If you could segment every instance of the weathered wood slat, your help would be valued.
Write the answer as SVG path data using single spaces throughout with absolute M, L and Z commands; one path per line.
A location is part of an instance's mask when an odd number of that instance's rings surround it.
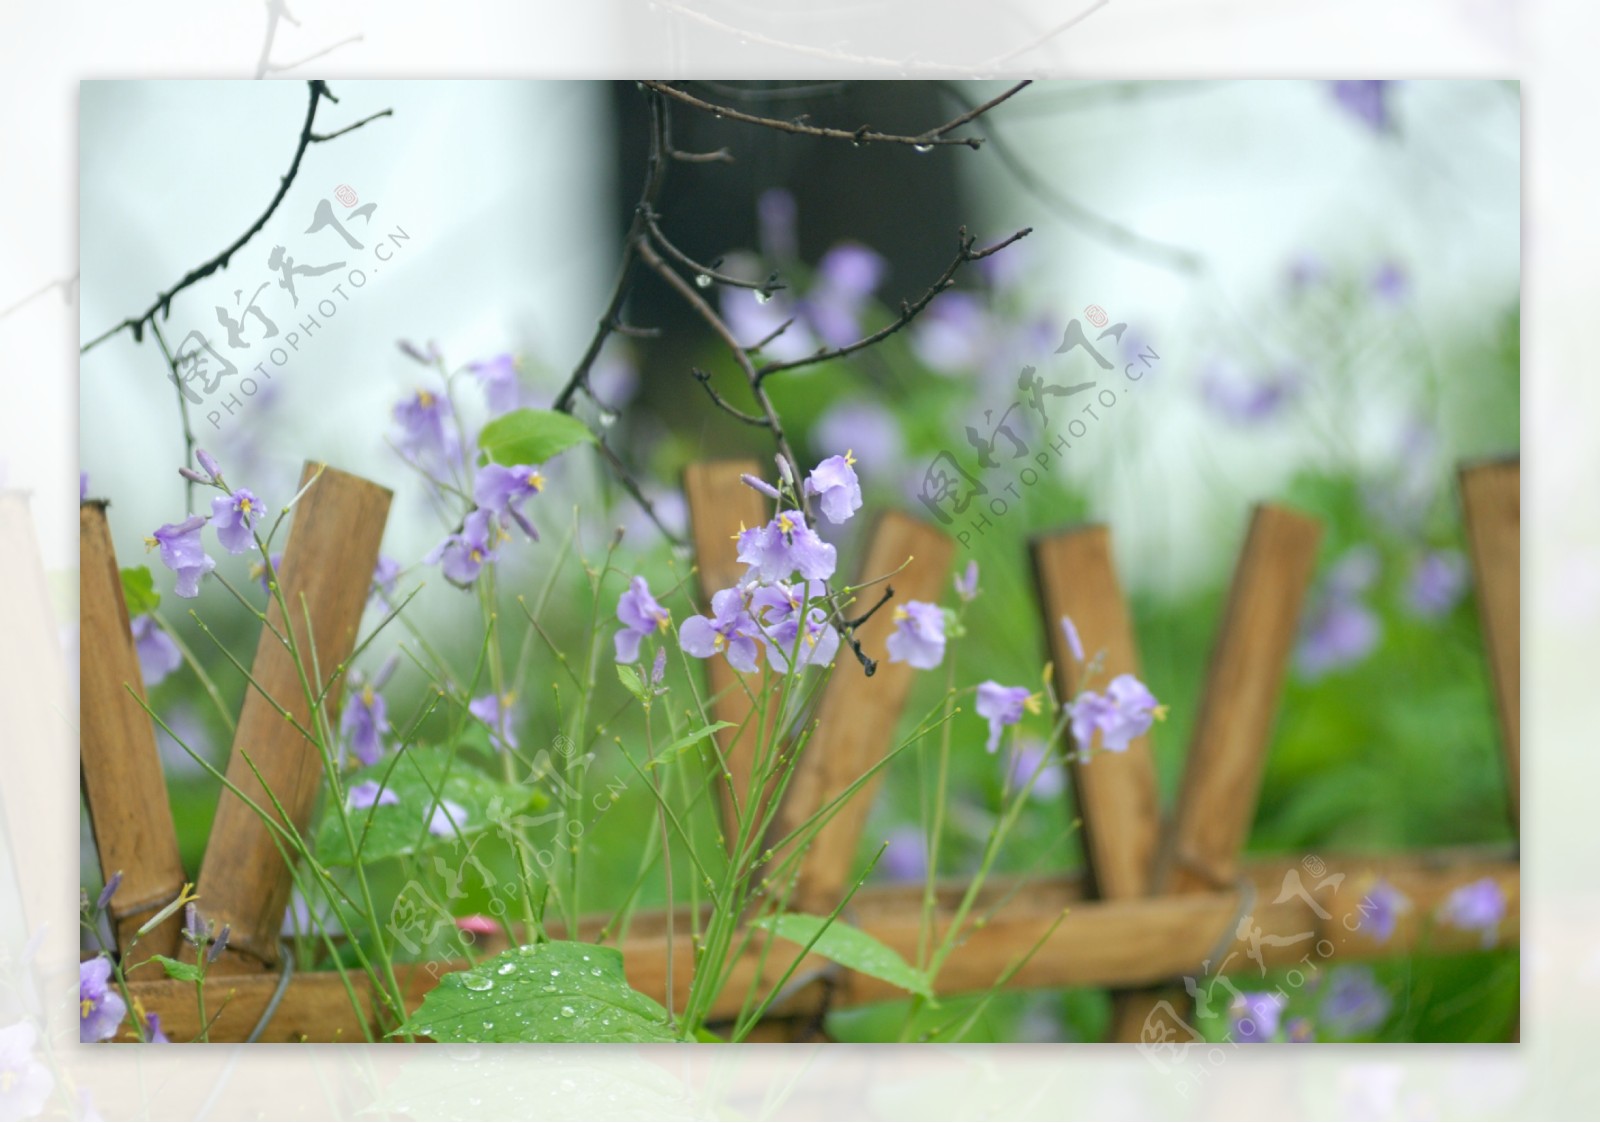
M 123 881 L 108 907 L 119 949 L 125 952 L 136 930 L 161 908 L 178 897 L 185 880 L 152 721 L 140 704 L 145 691 L 104 503 L 91 501 L 80 504 L 80 688 L 83 701 L 80 717 L 81 780 L 103 875 L 108 879 L 120 870 Z M 176 955 L 182 918 L 178 913 L 140 941 L 141 952 Z
M 978 911 L 990 919 L 963 942 L 941 972 L 941 994 L 987 991 L 1001 972 L 1068 910 L 1055 932 L 1011 982 L 1009 989 L 1085 986 L 1124 988 L 1145 986 L 1196 973 L 1224 935 L 1235 930 L 1241 903 L 1235 891 L 1109 900 L 1086 899 L 1083 878 L 1065 875 L 1035 879 L 997 878 L 983 890 Z M 1254 927 L 1265 933 L 1303 938 L 1288 944 L 1261 943 L 1259 950 L 1267 967 L 1293 965 L 1306 956 L 1340 962 L 1402 954 L 1424 943 L 1435 952 L 1481 949 L 1482 935 L 1425 922 L 1453 889 L 1488 876 L 1508 896 L 1507 914 L 1496 935 L 1497 946 L 1514 947 L 1519 941 L 1519 878 L 1517 860 L 1501 850 L 1420 851 L 1396 856 L 1329 855 L 1324 858 L 1329 876 L 1344 875 L 1337 883 L 1303 876 L 1308 895 L 1276 900 L 1289 872 L 1301 868 L 1298 859 L 1262 859 L 1245 864 L 1241 874 L 1256 888 L 1256 903 L 1246 910 Z M 297 975 L 262 1040 L 351 1041 L 364 1036 L 338 976 L 320 972 Z M 858 925 L 906 956 L 914 955 L 920 933 L 920 887 L 868 887 L 855 898 Z M 215 978 L 208 986 L 213 1010 L 224 993 L 229 1001 L 211 1036 L 217 1041 L 238 1040 L 254 1026 L 277 984 L 275 974 Z M 622 946 L 630 983 L 661 1001 L 666 998 L 666 917 L 658 911 L 638 916 L 635 936 Z M 132 993 L 149 1009 L 157 1011 L 174 1039 L 188 1039 L 198 1031 L 193 988 L 173 980 L 135 982 Z M 1381 943 L 1359 927 L 1361 901 L 1379 877 L 1402 892 L 1411 901 L 1392 937 Z M 848 1007 L 904 996 L 886 983 L 846 970 L 834 995 L 835 1005 Z M 754 947 L 737 965 L 732 980 L 711 1011 L 713 1018 L 735 1015 L 759 964 Z M 465 968 L 465 962 L 397 967 L 412 1008 L 443 973 Z M 689 982 L 692 950 L 681 938 L 675 942 L 675 984 L 680 1004 Z M 1238 971 L 1253 976 L 1258 970 L 1246 941 L 1223 946 Z M 965 887 L 951 881 L 940 888 L 945 920 Z M 765 965 L 765 977 L 773 982 L 789 962 L 773 954 Z M 591 940 L 610 917 L 594 916 L 579 927 Z M 673 914 L 680 932 L 690 924 L 686 908 Z M 368 1002 L 365 980 L 351 976 L 359 995 Z M 823 968 L 820 959 L 800 969 Z
M 1506 768 L 1512 824 L 1520 829 L 1520 460 L 1514 459 L 1467 466 L 1461 471 L 1460 482 L 1483 634 L 1493 679 Z
M 309 619 L 322 681 L 334 679 L 354 648 L 392 496 L 387 489 L 348 473 L 308 462 L 300 482 L 304 492 L 293 514 L 279 575 L 291 620 L 286 622 L 274 601 L 267 618 L 280 633 L 292 628 L 314 688 L 321 688 L 312 672 L 312 637 L 306 633 Z M 219 972 L 260 970 L 277 962 L 280 930 L 292 882 L 269 828 L 243 800 L 224 789 L 203 861 L 198 886 L 202 916 L 233 927 L 228 950 L 212 967 Z M 302 727 L 312 729 L 310 709 L 293 659 L 272 630 L 263 628 L 251 673 L 262 690 L 250 689 L 243 704 L 227 772 L 228 780 L 271 814 L 273 806 L 263 789 L 263 779 L 296 827 L 305 829 L 323 775 L 319 752 L 261 691 L 290 711 Z M 340 685 L 334 685 L 323 704 L 336 731 Z
M 737 559 L 736 537 L 742 529 L 763 524 L 770 516 L 765 499 L 741 481 L 742 474 L 760 475 L 762 467 L 754 460 L 729 460 L 694 463 L 685 468 L 684 484 L 700 586 L 702 610 L 709 613 L 711 595 L 738 582 L 747 567 Z M 736 808 L 748 794 L 761 737 L 750 696 L 763 688 L 764 673 L 741 675 L 719 657 L 705 661 L 712 699 L 712 718 L 733 725 L 717 734 L 717 743 L 733 779 L 718 786 L 725 836 L 730 847 L 735 845 Z
M 894 575 L 887 583 L 895 595 L 855 631 L 864 653 L 878 663 L 870 678 L 843 644 L 817 709 L 817 725 L 794 770 L 792 781 L 774 824 L 773 839 L 782 839 L 848 789 L 893 749 L 893 738 L 916 672 L 909 664 L 888 662 L 887 640 L 897 626 L 895 611 L 910 601 L 938 602 L 946 591 L 955 543 L 928 523 L 893 512 L 878 520 L 856 583 Z M 837 904 L 848 884 L 861 835 L 884 772 L 879 771 L 831 814 L 831 818 L 813 835 L 801 860 L 791 904 L 793 910 L 827 915 Z M 845 611 L 864 611 L 882 595 L 881 585 L 863 589 L 858 602 Z

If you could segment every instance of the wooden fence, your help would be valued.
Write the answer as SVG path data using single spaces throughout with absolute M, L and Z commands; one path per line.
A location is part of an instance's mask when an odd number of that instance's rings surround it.
M 1013 988 L 1097 986 L 1115 991 L 1114 1039 L 1160 1041 L 1188 1016 L 1182 978 L 1201 978 L 1230 961 L 1257 970 L 1319 958 L 1376 958 L 1416 948 L 1467 950 L 1483 946 L 1481 935 L 1425 923 L 1453 889 L 1492 878 L 1509 901 L 1496 941 L 1506 947 L 1518 941 L 1519 867 L 1514 848 L 1242 860 L 1281 689 L 1312 571 L 1320 528 L 1302 513 L 1264 504 L 1253 512 L 1215 640 L 1176 805 L 1163 816 L 1147 740 L 1072 768 L 1070 795 L 1081 820 L 1087 861 L 1083 874 L 992 879 L 975 912 L 986 919 L 952 953 L 937 983 L 941 993 L 985 991 L 1036 941 L 1039 949 L 1008 983 Z M 121 942 L 184 882 L 150 722 L 123 685 L 141 681 L 103 504 L 82 505 L 82 772 L 102 868 L 125 875 L 110 910 Z M 208 984 L 212 1041 L 243 1041 L 279 990 L 277 936 L 290 886 L 289 870 L 270 833 L 238 798 L 225 792 L 197 879 L 207 915 L 234 927 L 223 978 Z M 291 604 L 306 604 L 307 628 L 325 678 L 340 676 L 353 645 L 388 507 L 387 490 L 332 469 L 300 501 L 280 568 Z M 1518 790 L 1519 470 L 1515 460 L 1466 467 L 1460 479 L 1479 602 L 1503 735 L 1513 822 Z M 833 799 L 888 752 L 914 672 L 885 660 L 870 680 L 847 665 L 831 678 L 815 715 L 818 724 L 777 814 L 776 838 Z M 1042 537 L 1031 544 L 1038 596 L 1062 697 L 1080 686 L 1056 621 L 1069 614 L 1105 657 L 1104 673 L 1139 672 L 1138 644 L 1112 562 L 1110 531 L 1096 525 Z M 277 708 L 252 689 L 241 713 L 228 776 L 248 793 L 268 780 L 287 817 L 304 829 L 320 782 L 320 760 Z M 765 517 L 760 498 L 738 481 L 755 463 L 717 462 L 692 466 L 685 479 L 703 592 L 725 587 L 741 573 L 731 538 Z M 859 573 L 866 578 L 894 571 L 895 602 L 941 599 L 948 591 L 955 544 L 936 527 L 891 513 L 874 525 Z M 364 1009 L 358 1013 L 337 973 L 293 975 L 259 1039 L 269 1041 L 363 1040 L 373 998 L 364 977 L 349 976 Z M 876 786 L 870 782 L 829 821 L 800 856 L 794 909 L 830 912 L 848 883 Z M 670 976 L 683 1002 L 692 968 L 691 941 L 665 932 L 688 933 L 691 919 L 683 908 L 638 914 L 622 950 L 632 985 L 664 1002 Z M 821 1010 L 897 997 L 884 983 L 817 960 L 796 974 L 817 981 L 791 995 L 760 1031 L 764 1039 L 814 1035 Z M 851 903 L 849 919 L 910 959 L 918 948 L 922 887 L 864 888 Z M 740 790 L 747 790 L 756 739 L 746 725 L 750 700 L 721 659 L 707 666 L 717 719 L 736 723 L 720 743 Z M 147 976 L 132 983 L 135 995 L 178 1040 L 199 1034 L 191 984 Z M 1412 904 L 1385 942 L 1351 924 L 1380 877 Z M 252 676 L 281 700 L 299 698 L 280 645 L 264 632 Z M 757 971 L 772 985 L 785 964 L 762 963 L 755 948 L 738 965 L 712 1016 L 734 1016 Z M 399 972 L 413 1006 L 457 962 L 406 965 Z M 884 660 L 893 601 L 859 629 L 865 652 Z M 140 952 L 181 953 L 175 924 L 140 941 Z M 936 930 L 949 923 L 965 886 L 941 888 Z M 580 938 L 595 938 L 605 918 L 580 924 Z

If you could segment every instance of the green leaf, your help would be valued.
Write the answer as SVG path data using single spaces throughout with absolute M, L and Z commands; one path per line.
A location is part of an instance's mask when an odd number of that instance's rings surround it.
M 147 565 L 120 569 L 120 575 L 125 600 L 130 617 L 138 616 L 154 610 L 159 606 L 161 598 L 154 585 L 153 575 Z
M 924 973 L 906 962 L 898 953 L 869 934 L 840 921 L 807 914 L 787 913 L 774 917 L 764 917 L 753 923 L 754 927 L 774 932 L 779 937 L 804 947 L 810 943 L 810 951 L 843 966 L 891 984 L 911 993 L 932 999 L 934 995 Z
M 718 721 L 696 729 L 679 737 L 660 750 L 656 754 L 645 767 L 652 768 L 667 763 L 712 734 L 725 728 L 732 727 L 735 723 L 723 721 Z
M 150 957 L 154 961 L 160 963 L 168 977 L 182 981 L 198 983 L 202 981 L 203 975 L 199 965 L 181 962 L 166 956 L 157 954 Z
M 502 465 L 537 465 L 545 463 L 570 447 L 585 442 L 594 443 L 595 437 L 586 424 L 567 414 L 551 410 L 519 409 L 503 415 L 485 425 L 479 436 L 479 447 L 489 460 Z
M 651 697 L 636 671 L 632 667 L 625 664 L 617 664 L 616 668 L 619 681 L 641 704 L 648 705 Z
M 468 970 L 445 975 L 397 1034 L 408 1031 L 444 1043 L 507 1042 L 673 1042 L 681 1039 L 669 1026 L 667 1011 L 655 1000 L 633 989 L 626 980 L 622 955 L 616 948 L 568 941 L 555 941 L 511 949 Z
M 398 797 L 397 802 L 349 811 L 351 825 L 363 863 L 412 853 L 431 843 L 453 842 L 458 835 L 466 839 L 505 822 L 524 811 L 541 809 L 548 804 L 548 796 L 539 789 L 493 779 L 465 758 L 444 748 L 415 746 L 402 751 L 398 760 L 386 759 L 348 774 L 344 779 L 345 791 L 363 781 L 373 781 Z M 317 829 L 315 852 L 320 862 L 332 866 L 354 864 L 350 847 L 335 807 L 326 808 Z M 455 831 L 441 839 L 427 833 L 425 823 L 435 806 L 435 792 L 461 807 L 465 816 L 455 821 Z

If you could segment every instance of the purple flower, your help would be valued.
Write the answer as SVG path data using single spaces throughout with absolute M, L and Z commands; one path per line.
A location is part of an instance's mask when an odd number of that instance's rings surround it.
M 804 580 L 825 580 L 833 575 L 838 560 L 835 546 L 825 542 L 806 524 L 799 512 L 780 512 L 767 526 L 743 530 L 738 538 L 738 560 L 752 566 L 764 582 L 786 581 L 797 571 Z
M 490 743 L 497 749 L 516 749 L 519 743 L 513 730 L 520 718 L 520 709 L 516 706 L 516 693 L 507 691 L 504 695 L 486 695 L 470 702 L 468 710 L 491 730 Z
M 1291 1043 L 1309 1043 L 1316 1040 L 1314 1027 L 1309 1018 L 1301 1016 L 1290 1019 L 1285 1028 L 1287 1040 Z
M 169 1038 L 165 1033 L 160 1023 L 160 1015 L 155 1012 L 147 1012 L 144 1017 L 145 1038 L 148 1043 L 159 1044 L 171 1043 Z
M 259 560 L 251 563 L 250 570 L 250 577 L 257 582 L 265 593 L 271 595 L 270 575 L 281 571 L 283 553 L 281 551 L 270 554 L 271 563 L 270 570 L 267 564 Z
M 1065 790 L 1066 777 L 1060 761 L 1047 743 L 1037 738 L 1030 738 L 1019 743 L 1010 763 L 1007 784 L 1011 791 L 1019 791 L 1032 779 L 1031 798 L 1043 800 L 1056 798 Z
M 495 512 L 505 524 L 514 520 L 531 539 L 538 540 L 538 533 L 521 510 L 524 502 L 542 491 L 545 480 L 538 467 L 529 465 L 507 466 L 489 464 L 478 470 L 474 486 L 474 499 L 480 508 Z
M 933 669 L 942 662 L 946 644 L 944 611 L 940 606 L 927 602 L 910 601 L 894 610 L 893 617 L 896 626 L 887 641 L 890 662 L 904 662 L 917 669 Z
M 1286 998 L 1280 994 L 1265 992 L 1245 992 L 1235 997 L 1229 1009 L 1233 1041 L 1240 1043 L 1257 1043 L 1270 1041 L 1276 1036 L 1282 1014 L 1287 1004 Z
M 616 615 L 624 627 L 615 636 L 615 656 L 618 663 L 632 664 L 638 660 L 639 647 L 642 639 L 658 631 L 666 631 L 670 625 L 671 615 L 652 595 L 644 577 L 634 576 L 628 588 L 619 598 Z
M 37 1059 L 34 1053 L 38 1032 L 31 1023 L 20 1022 L 0 1029 L 0 1118 L 23 1120 L 32 1118 L 40 1113 L 54 1087 L 54 1079 L 48 1068 Z
M 1392 999 L 1388 992 L 1378 984 L 1370 968 L 1363 966 L 1351 966 L 1335 969 L 1320 1006 L 1320 1016 L 1328 1028 L 1338 1036 L 1356 1036 L 1377 1028 L 1385 1021 L 1391 1011 Z
M 80 1041 L 86 1043 L 108 1040 L 116 1034 L 127 1012 L 126 1004 L 111 982 L 113 967 L 108 957 L 101 955 L 80 963 Z
M 1386 881 L 1379 879 L 1371 888 L 1364 897 L 1358 909 L 1361 917 L 1356 927 L 1379 942 L 1386 942 L 1392 937 L 1400 914 L 1410 908 L 1410 902 L 1406 897 Z
M 990 728 L 985 750 L 991 753 L 997 752 L 1003 728 L 1020 722 L 1025 708 L 1032 712 L 1038 712 L 1040 702 L 1024 687 L 1006 687 L 990 679 L 977 686 L 975 710 L 979 716 L 987 719 Z
M 86 500 L 89 483 L 89 474 L 85 471 L 80 471 L 80 501 Z
M 864 400 L 840 402 L 829 407 L 816 421 L 809 434 L 809 441 L 814 448 L 834 448 L 843 447 L 854 450 L 858 461 L 868 469 L 881 475 L 888 475 L 902 460 L 903 441 L 899 424 L 892 412 L 875 402 Z
M 1069 649 L 1076 660 L 1081 663 L 1085 661 L 1085 650 L 1079 633 L 1074 623 L 1069 616 L 1063 615 L 1060 620 L 1060 626 Z
M 240 554 L 255 547 L 252 529 L 262 516 L 264 509 L 259 499 L 247 489 L 240 489 L 227 496 L 217 496 L 212 501 L 213 513 L 209 524 L 216 530 L 218 539 L 230 554 Z
M 977 296 L 963 291 L 951 291 L 940 295 L 918 318 L 912 329 L 911 343 L 913 351 L 924 365 L 939 374 L 950 375 L 966 373 L 983 368 L 993 349 L 993 328 L 989 314 Z
M 399 446 L 408 457 L 420 461 L 435 458 L 441 462 L 452 462 L 459 454 L 459 441 L 453 429 L 453 412 L 448 396 L 426 389 L 418 390 L 393 408 L 393 417 L 400 427 Z
M 141 614 L 131 620 L 131 628 L 141 668 L 144 684 L 148 687 L 155 687 L 182 664 L 181 652 L 171 637 L 147 614 Z
M 1370 285 L 1374 297 L 1384 304 L 1393 305 L 1400 304 L 1410 293 L 1410 284 L 1408 276 L 1398 264 L 1391 260 L 1383 263 L 1373 275 Z
M 475 361 L 467 365 L 468 372 L 478 379 L 484 390 L 491 414 L 499 414 L 518 408 L 520 393 L 517 359 L 512 354 L 504 353 L 489 359 Z
M 793 195 L 780 187 L 763 191 L 757 200 L 759 243 L 763 255 L 775 262 L 792 261 L 797 255 L 797 208 Z
M 176 595 L 187 598 L 197 597 L 200 578 L 215 568 L 215 561 L 205 554 L 200 535 L 206 521 L 203 516 L 193 515 L 181 523 L 163 524 L 146 542 L 151 547 L 159 546 L 161 562 L 178 575 L 175 590 Z
M 438 837 L 451 837 L 466 825 L 468 818 L 466 810 L 460 805 L 452 800 L 441 798 L 429 815 L 427 826 L 428 833 Z
M 883 872 L 887 880 L 894 882 L 914 882 L 923 880 L 926 876 L 928 865 L 928 857 L 926 837 L 921 829 L 915 826 L 905 825 L 893 829 L 886 840 L 886 846 L 877 868 Z
M 1313 679 L 1362 661 L 1376 647 L 1381 635 L 1380 619 L 1358 598 L 1377 580 L 1380 564 L 1376 551 L 1365 545 L 1349 549 L 1335 564 L 1325 579 L 1319 599 L 1307 618 L 1297 649 L 1297 661 L 1303 675 Z
M 694 615 L 685 620 L 679 629 L 679 642 L 684 652 L 698 658 L 708 658 L 719 652 L 724 653 L 730 665 L 739 671 L 748 673 L 756 670 L 757 664 L 759 629 L 746 607 L 744 590 L 734 587 L 719 591 L 712 597 L 712 616 Z
M 352 753 L 366 765 L 372 765 L 382 758 L 384 751 L 384 730 L 388 727 L 385 699 L 378 691 L 383 683 L 376 681 L 366 683 L 353 692 L 341 717 L 341 735 Z
M 859 481 L 853 467 L 855 459 L 852 451 L 842 456 L 835 455 L 823 460 L 808 475 L 804 485 L 806 494 L 818 496 L 820 509 L 824 517 L 836 525 L 847 522 L 862 505 L 862 494 Z
M 1117 752 L 1125 750 L 1131 741 L 1147 732 L 1154 721 L 1164 716 L 1165 707 L 1161 706 L 1145 684 L 1130 674 L 1121 674 L 1112 679 L 1103 694 L 1085 690 L 1070 706 L 1072 735 L 1081 752 L 1087 753 L 1096 730 L 1100 733 L 1102 746 L 1105 750 Z
M 1214 363 L 1201 375 L 1202 399 L 1216 414 L 1237 425 L 1251 425 L 1268 420 L 1281 412 L 1299 391 L 1302 379 L 1298 371 L 1288 368 L 1252 376 L 1227 363 Z
M 1392 121 L 1388 98 L 1393 81 L 1343 80 L 1329 83 L 1334 100 L 1340 108 L 1375 133 L 1381 134 L 1390 130 Z
M 477 578 L 483 566 L 498 560 L 494 546 L 505 534 L 491 525 L 492 512 L 480 507 L 467 516 L 460 532 L 450 535 L 423 558 L 424 564 L 440 564 L 444 576 L 459 587 L 469 587 Z
M 1453 550 L 1429 551 L 1418 559 L 1411 572 L 1407 590 L 1407 601 L 1411 611 L 1417 616 L 1425 618 L 1437 618 L 1448 614 L 1460 600 L 1465 591 L 1467 583 L 1467 565 L 1461 554 Z
M 763 303 L 752 291 L 743 288 L 727 287 L 721 291 L 720 307 L 723 318 L 737 339 L 748 347 L 766 339 L 760 349 L 763 357 L 778 361 L 790 361 L 811 355 L 818 349 L 818 343 L 803 317 L 803 311 L 781 290 Z
M 1466 930 L 1481 930 L 1485 949 L 1495 944 L 1500 924 L 1506 913 L 1507 902 L 1504 893 L 1493 879 L 1487 877 L 1455 889 L 1438 909 L 1438 918 L 1444 923 Z
M 834 659 L 840 642 L 838 634 L 827 621 L 826 610 L 816 605 L 806 610 L 808 597 L 813 601 L 827 592 L 821 582 L 793 585 L 781 583 L 758 588 L 750 595 L 749 608 L 766 643 L 769 662 L 780 673 L 788 671 L 790 653 L 798 650 L 800 665 L 826 665 Z M 805 634 L 801 638 L 800 629 L 802 618 L 805 623 Z
M 386 609 L 392 607 L 397 582 L 403 568 L 395 558 L 380 554 L 374 569 L 369 599 L 375 599 Z M 274 555 L 274 566 L 278 565 L 278 559 L 282 555 Z
M 979 577 L 979 568 L 976 560 L 970 560 L 963 573 L 953 579 L 954 590 L 963 602 L 972 602 L 979 593 L 978 581 Z
M 1290 262 L 1286 271 L 1289 288 L 1295 293 L 1303 292 L 1327 278 L 1328 270 L 1326 263 L 1318 256 L 1307 251 L 1297 254 Z
M 119 869 L 115 871 L 102 888 L 96 899 L 95 912 L 103 912 L 109 905 L 119 889 L 124 876 L 124 871 Z
M 350 786 L 347 795 L 347 806 L 353 810 L 365 810 L 377 806 L 396 805 L 400 802 L 398 794 L 391 790 L 384 788 L 375 780 L 365 780 Z

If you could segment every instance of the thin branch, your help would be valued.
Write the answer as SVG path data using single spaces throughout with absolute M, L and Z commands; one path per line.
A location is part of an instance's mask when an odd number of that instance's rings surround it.
M 709 152 L 687 152 L 672 148 L 670 155 L 675 160 L 686 163 L 723 163 L 732 164 L 736 162 L 730 150 L 726 146 Z
M 757 115 L 723 105 L 708 102 L 664 82 L 648 81 L 641 83 L 646 87 L 698 110 L 719 117 L 764 127 L 793 135 L 845 140 L 857 145 L 873 143 L 899 144 L 924 150 L 939 146 L 964 146 L 974 149 L 981 147 L 984 141 L 983 137 L 950 137 L 943 134 L 977 115 L 967 115 L 914 136 L 879 132 L 866 125 L 850 130 L 819 126 Z M 1003 100 L 1016 92 L 1021 86 L 1014 88 L 997 100 Z
M 314 143 L 321 143 L 333 140 L 380 118 L 393 116 L 393 109 L 389 108 L 372 114 L 367 117 L 328 134 L 311 134 L 310 141 Z
M 667 255 L 696 274 L 697 283 L 704 285 L 712 281 L 728 286 L 752 290 L 769 299 L 774 292 L 787 288 L 778 279 L 778 274 L 774 271 L 764 282 L 754 282 L 719 272 L 715 266 L 702 265 L 678 248 L 662 233 L 653 210 L 647 205 L 644 209 L 644 220 L 650 236 Z M 701 282 L 699 278 L 708 278 L 707 282 Z
M 142 342 L 145 326 L 154 324 L 157 312 L 165 319 L 170 315 L 170 303 L 176 295 L 228 265 L 232 257 L 263 229 L 280 205 L 298 174 L 305 152 L 312 143 L 332 139 L 379 117 L 390 115 L 393 110 L 387 110 L 332 134 L 320 137 L 314 133 L 313 126 L 321 99 L 336 100 L 323 81 L 309 81 L 309 100 L 306 115 L 290 165 L 276 192 L 264 211 L 246 231 L 228 247 L 205 263 L 191 270 L 171 288 L 159 294 L 151 305 L 138 315 L 124 320 L 82 345 L 79 353 L 85 353 L 123 330 L 130 330 L 136 342 Z
M 875 604 L 860 615 L 847 621 L 848 626 L 853 630 L 866 622 L 894 596 L 894 591 L 892 587 L 886 585 L 883 593 L 880 598 Z
M 999 242 L 980 250 L 973 250 L 974 241 L 963 226 L 958 234 L 958 254 L 925 292 L 913 302 L 902 302 L 899 316 L 884 327 L 852 343 L 834 348 L 823 348 L 812 354 L 794 359 L 767 363 L 757 370 L 755 377 L 761 381 L 773 374 L 843 357 L 876 344 L 910 324 L 932 301 L 937 295 L 950 287 L 957 272 L 965 265 L 993 255 L 1031 233 L 1031 227 L 1021 229 Z
M 0 311 L 0 319 L 5 319 L 37 298 L 54 289 L 61 289 L 65 303 L 71 303 L 79 275 L 75 273 L 70 276 L 49 282 L 20 298 Z
M 692 371 L 693 377 L 700 383 L 715 405 L 741 422 L 756 427 L 771 427 L 768 419 L 747 413 L 734 406 L 721 395 L 712 384 L 710 375 L 696 366 Z
M 974 107 L 931 132 L 930 136 L 941 136 L 985 114 L 1032 84 L 1032 79 L 1026 79 L 1015 84 L 1000 94 L 981 104 Z

